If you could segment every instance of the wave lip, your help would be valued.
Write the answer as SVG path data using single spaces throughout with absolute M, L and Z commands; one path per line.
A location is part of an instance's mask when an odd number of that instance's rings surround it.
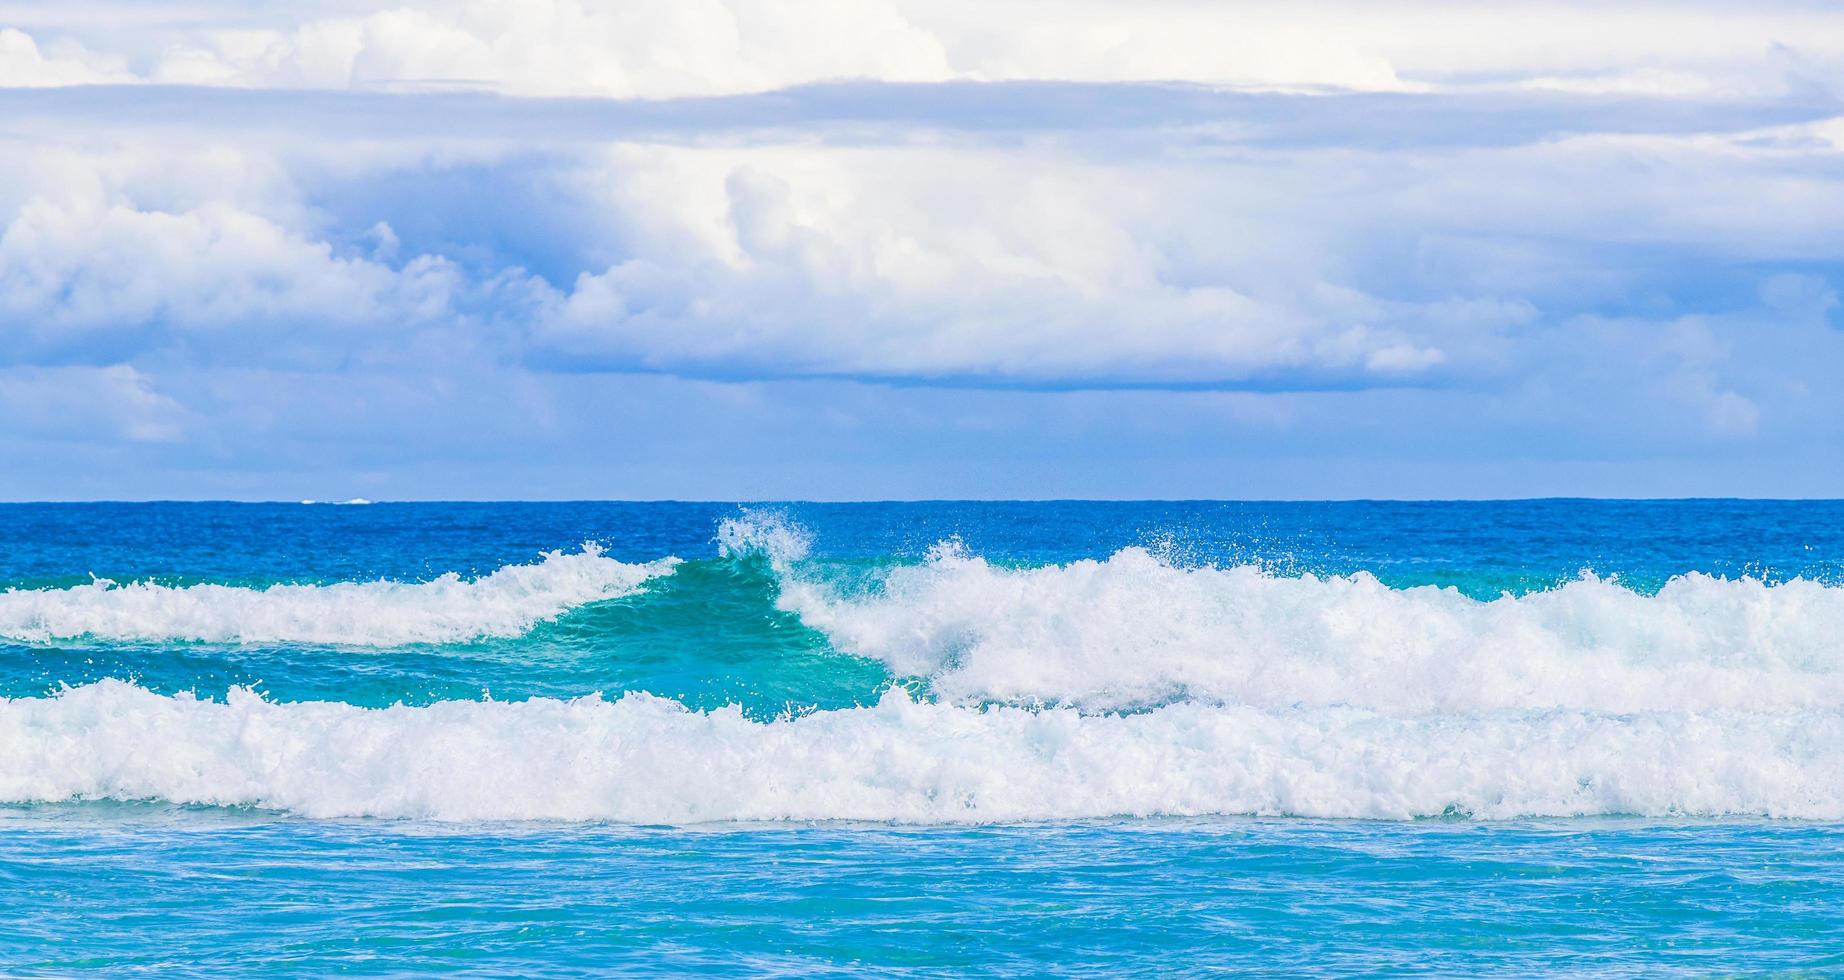
M 1802 579 L 1777 584 L 1684 574 L 1649 596 L 1589 575 L 1551 590 L 1484 601 L 1434 586 L 1394 589 L 1370 575 L 1284 577 L 1250 566 L 1177 568 L 1136 547 L 1103 559 L 1027 568 L 999 567 L 950 544 L 938 546 L 924 563 L 888 568 L 869 587 L 826 581 L 821 568 L 780 569 L 779 605 L 826 635 L 836 650 L 880 660 L 899 675 L 925 677 L 936 694 L 951 701 L 1070 705 L 1093 711 L 1138 708 L 1191 699 L 1268 708 L 1352 706 L 1400 715 L 1561 708 L 1608 712 L 1815 709 L 1844 705 L 1844 589 Z
M 678 559 L 668 558 L 644 564 L 625 563 L 606 557 L 599 546 L 587 542 L 578 553 L 548 552 L 537 563 L 507 566 L 471 581 L 451 572 L 424 584 L 381 581 L 251 588 L 213 584 L 169 586 L 151 582 L 120 584 L 105 580 L 65 589 L 10 590 L 0 593 L 0 638 L 36 643 L 85 638 L 115 641 L 191 641 L 244 644 L 285 642 L 345 646 L 380 647 L 516 636 L 582 605 L 633 594 L 652 578 L 671 573 Z
M 46 698 L 0 700 L 0 803 L 110 799 L 271 808 L 314 818 L 371 817 L 452 820 L 579 820 L 679 824 L 719 821 L 855 820 L 906 823 L 965 823 L 1234 814 L 1391 819 L 1462 815 L 1480 819 L 1609 815 L 1844 819 L 1844 714 L 1834 711 L 1773 715 L 1730 712 L 1620 716 L 1564 711 L 1405 718 L 1348 708 L 1269 710 L 1188 702 L 1130 715 L 1085 715 L 1071 709 L 972 708 L 915 700 L 895 688 L 874 705 L 759 723 L 732 708 L 701 713 L 650 695 L 505 703 L 462 701 L 372 710 L 334 702 L 274 703 L 238 688 L 223 703 L 159 695 L 121 681 L 102 681 Z
M 771 509 L 745 507 L 734 517 L 726 518 L 719 522 L 715 536 L 721 556 L 733 559 L 742 559 L 758 555 L 767 558 L 773 568 L 784 570 L 810 554 L 813 536 L 807 530 L 790 520 L 784 512 Z

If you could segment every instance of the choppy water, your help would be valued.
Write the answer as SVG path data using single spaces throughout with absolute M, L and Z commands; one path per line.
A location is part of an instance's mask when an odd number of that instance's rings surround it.
M 397 969 L 447 963 L 493 972 L 1136 969 L 1716 972 L 1760 968 L 1844 969 L 1830 936 L 1844 931 L 1844 503 L 1553 503 L 724 505 L 720 504 L 0 505 L 0 923 L 3 972 Z

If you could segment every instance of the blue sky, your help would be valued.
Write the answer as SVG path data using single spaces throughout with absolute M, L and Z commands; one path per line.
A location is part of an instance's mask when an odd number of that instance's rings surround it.
M 1820 4 L 1378 4 L 793 2 L 126 3 L 0 3 L 0 403 L 0 498 L 620 498 L 1844 496 L 1844 68 L 1844 16 Z

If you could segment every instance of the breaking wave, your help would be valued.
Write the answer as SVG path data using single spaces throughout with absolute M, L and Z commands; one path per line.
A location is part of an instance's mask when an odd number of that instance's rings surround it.
M 13 589 L 0 593 L 0 638 L 36 643 L 82 638 L 116 641 L 174 640 L 231 643 L 287 642 L 378 647 L 515 636 L 582 605 L 633 594 L 649 579 L 672 573 L 676 558 L 632 565 L 606 557 L 598 546 L 586 543 L 578 553 L 550 552 L 534 564 L 510 565 L 470 581 L 452 572 L 423 584 L 383 581 L 306 585 L 284 584 L 255 588 L 210 584 L 172 586 L 151 582 L 120 584 L 106 580 L 64 589 Z
M 992 562 L 946 542 L 920 562 L 813 557 L 811 536 L 771 512 L 749 512 L 718 527 L 719 559 L 685 569 L 644 628 L 670 637 L 653 648 L 701 665 L 694 642 L 761 643 L 724 670 L 827 671 L 847 654 L 881 661 L 889 671 L 824 709 L 770 719 L 737 706 L 703 712 L 652 694 L 365 707 L 330 701 L 273 701 L 242 687 L 215 701 L 107 679 L 36 698 L 0 699 L 0 804 L 108 799 L 269 808 L 308 816 L 690 823 L 712 821 L 858 820 L 924 823 L 1247 814 L 1392 819 L 1461 815 L 1484 819 L 1575 815 L 1740 816 L 1844 821 L 1844 589 L 1802 579 L 1774 583 L 1687 573 L 1648 593 L 1590 574 L 1545 591 L 1483 600 L 1438 587 L 1390 588 L 1370 574 L 1279 576 L 1251 567 L 1186 567 L 1133 547 L 1103 559 L 1025 567 Z M 31 642 L 77 637 L 386 646 L 517 635 L 585 604 L 634 593 L 678 560 L 625 565 L 588 546 L 474 579 L 241 587 L 111 583 L 0 593 L 0 636 Z M 768 598 L 814 631 L 781 630 Z M 683 634 L 687 615 L 714 629 Z
M 760 722 L 733 708 L 700 713 L 650 695 L 507 703 L 459 701 L 372 710 L 338 703 L 274 703 L 238 688 L 223 702 L 162 696 L 120 681 L 104 681 L 38 699 L 0 700 L 0 801 L 16 803 L 103 799 L 262 807 L 322 818 L 360 816 L 449 820 L 590 820 L 644 823 L 834 819 L 923 823 L 1048 820 L 1116 816 L 1255 814 L 1387 819 L 1464 815 L 1482 819 L 1610 814 L 1844 819 L 1844 716 L 1837 712 L 1609 715 L 1563 710 L 1404 718 L 1351 708 L 1266 709 L 1185 702 L 1138 714 L 1086 715 L 1072 709 L 972 708 L 917 700 L 895 688 L 874 705 Z
M 1480 601 L 1447 587 L 1389 588 L 1371 575 L 1282 577 L 1251 567 L 1177 568 L 1136 547 L 1102 559 L 1028 568 L 1004 567 L 943 544 L 924 563 L 889 567 L 869 581 L 835 582 L 811 567 L 783 571 L 779 604 L 828 636 L 834 649 L 883 661 L 896 674 L 926 678 L 933 691 L 949 701 L 1069 705 L 1092 711 L 1144 707 L 1190 699 L 1267 708 L 1351 706 L 1400 715 L 1561 708 L 1609 712 L 1738 710 L 1775 711 L 1844 706 L 1844 590 L 1801 579 L 1777 584 L 1690 574 L 1673 579 L 1651 595 L 1590 575 L 1547 591 Z

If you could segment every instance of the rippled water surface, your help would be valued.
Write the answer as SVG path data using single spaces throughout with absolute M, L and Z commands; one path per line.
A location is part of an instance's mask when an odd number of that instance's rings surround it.
M 0 974 L 382 972 L 442 965 L 491 973 L 1174 972 L 1707 973 L 1844 969 L 1834 937 L 1844 931 L 1844 506 L 1830 502 L 1220 504 L 964 503 L 750 506 L 728 504 L 0 505 Z
M 1173 821 L 953 829 L 831 825 L 790 828 L 442 827 L 278 820 L 256 816 L 94 806 L 0 820 L 0 951 L 11 972 L 359 972 L 430 968 L 550 975 L 616 972 L 1017 974 L 1110 971 L 1359 972 L 1691 974 L 1844 969 L 1836 938 L 1844 928 L 1844 832 L 1837 827 L 1610 822 L 1479 825 L 1251 820 Z

